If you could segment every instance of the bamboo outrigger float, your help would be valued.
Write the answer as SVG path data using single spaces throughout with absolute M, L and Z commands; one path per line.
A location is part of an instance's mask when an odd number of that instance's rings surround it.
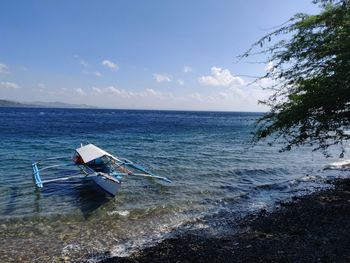
M 88 144 L 76 149 L 73 154 L 72 163 L 54 164 L 42 167 L 40 166 L 45 162 L 54 162 L 62 159 L 66 159 L 66 157 L 49 158 L 42 161 L 38 161 L 32 164 L 34 182 L 38 188 L 43 188 L 44 184 L 53 182 L 64 181 L 75 178 L 82 178 L 89 177 L 94 180 L 95 183 L 112 195 L 115 196 L 120 189 L 123 177 L 128 176 L 134 176 L 158 179 L 171 183 L 170 179 L 163 177 L 154 175 L 146 170 L 146 169 L 132 162 L 127 159 L 114 156 L 92 144 Z M 78 168 L 75 174 L 68 176 L 43 180 L 41 178 L 41 172 L 53 169 L 62 168 L 63 167 L 73 167 Z

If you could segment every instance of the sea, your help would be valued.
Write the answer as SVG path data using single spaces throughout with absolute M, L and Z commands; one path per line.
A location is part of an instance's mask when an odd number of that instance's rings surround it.
M 244 216 L 265 211 L 273 211 L 280 202 L 289 201 L 292 197 L 308 194 L 331 186 L 329 180 L 348 176 L 348 172 L 338 169 L 341 161 L 336 153 L 327 159 L 324 154 L 312 151 L 311 147 L 303 147 L 287 152 L 279 152 L 283 145 L 280 141 L 271 146 L 263 142 L 253 146 L 251 141 L 256 121 L 263 113 L 129 110 L 93 109 L 9 108 L 0 108 L 0 256 L 3 261 L 53 262 L 63 260 L 95 262 L 101 259 L 116 256 L 124 257 L 140 249 L 156 244 L 164 239 L 190 232 L 206 236 L 224 236 L 235 231 L 235 226 Z M 37 189 L 33 182 L 31 164 L 35 161 L 53 157 L 66 157 L 69 163 L 74 150 L 82 144 L 92 143 L 112 154 L 129 159 L 145 167 L 154 174 L 170 178 L 172 183 L 152 179 L 129 176 L 124 177 L 120 192 L 114 197 L 105 192 L 87 177 L 46 184 L 43 189 Z M 56 176 L 65 176 L 68 170 L 56 171 Z M 51 174 L 42 171 L 42 179 Z

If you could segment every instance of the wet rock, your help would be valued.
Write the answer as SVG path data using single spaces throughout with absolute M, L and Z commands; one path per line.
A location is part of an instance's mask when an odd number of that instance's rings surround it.
M 248 217 L 240 223 L 241 232 L 230 235 L 223 238 L 211 237 L 204 238 L 188 232 L 179 237 L 165 240 L 151 248 L 147 248 L 126 258 L 120 258 L 116 257 L 102 260 L 101 262 L 163 262 L 264 262 L 350 262 L 350 204 L 349 199 L 350 179 L 336 181 L 335 189 L 327 190 L 304 197 L 299 197 L 292 202 L 279 204 L 284 208 L 267 215 L 261 215 L 257 217 Z

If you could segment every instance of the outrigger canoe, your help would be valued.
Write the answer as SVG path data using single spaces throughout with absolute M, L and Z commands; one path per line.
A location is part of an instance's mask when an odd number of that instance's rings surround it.
M 123 178 L 127 176 L 134 176 L 158 179 L 171 183 L 171 180 L 165 177 L 157 176 L 148 171 L 140 165 L 134 163 L 127 159 L 114 156 L 107 152 L 92 144 L 88 144 L 75 149 L 71 162 L 61 164 L 51 163 L 65 158 L 67 157 L 62 157 L 50 158 L 35 162 L 32 165 L 33 173 L 33 177 L 35 184 L 38 188 L 43 188 L 44 184 L 55 182 L 68 180 L 74 178 L 84 178 L 89 177 L 99 186 L 114 197 L 118 192 L 121 186 Z M 78 168 L 75 174 L 68 176 L 62 176 L 58 178 L 51 178 L 47 180 L 42 180 L 41 177 L 42 172 L 54 169 L 56 170 L 63 167 L 73 167 Z M 50 163 L 50 165 L 42 166 L 45 163 Z

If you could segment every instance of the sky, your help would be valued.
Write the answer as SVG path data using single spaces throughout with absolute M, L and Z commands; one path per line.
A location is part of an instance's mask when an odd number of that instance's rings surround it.
M 269 79 L 259 85 L 248 85 L 252 81 L 243 75 L 262 75 L 270 65 L 237 62 L 237 57 L 245 51 L 258 39 L 299 12 L 314 14 L 319 8 L 308 0 L 149 0 L 75 0 L 2 0 L 0 4 L 0 98 L 24 102 L 42 101 L 47 102 L 58 101 L 77 104 L 86 104 L 106 108 L 139 109 L 250 111 L 262 111 L 267 110 L 256 101 L 266 98 L 270 92 L 261 88 L 270 85 Z

